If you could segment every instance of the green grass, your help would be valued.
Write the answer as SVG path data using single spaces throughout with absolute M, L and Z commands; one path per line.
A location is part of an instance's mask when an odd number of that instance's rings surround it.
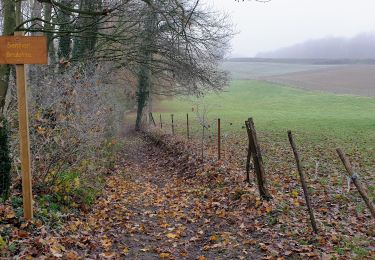
M 230 87 L 224 93 L 210 93 L 203 99 L 199 100 L 195 98 L 179 98 L 163 101 L 159 105 L 160 111 L 163 111 L 165 121 L 170 118 L 168 114 L 174 113 L 176 123 L 180 126 L 184 124 L 187 111 L 192 119 L 197 109 L 197 103 L 204 103 L 208 108 L 208 116 L 212 123 L 215 118 L 221 117 L 223 132 L 236 132 L 245 131 L 242 127 L 246 118 L 253 117 L 258 131 L 270 133 L 276 138 L 285 138 L 287 129 L 304 136 L 305 141 L 324 142 L 328 140 L 335 143 L 355 146 L 373 154 L 375 145 L 375 98 L 359 97 L 301 90 L 258 81 L 233 81 Z M 192 122 L 193 128 L 197 127 L 197 123 Z M 194 112 L 191 111 L 194 106 Z
M 279 75 L 296 72 L 309 71 L 317 69 L 321 69 L 329 67 L 336 66 L 337 65 L 327 65 L 305 64 L 284 63 L 256 62 L 233 62 L 227 61 L 222 64 L 222 68 L 227 71 L 231 72 L 231 78 L 235 80 L 246 80 L 253 79 L 266 76 L 272 76 Z

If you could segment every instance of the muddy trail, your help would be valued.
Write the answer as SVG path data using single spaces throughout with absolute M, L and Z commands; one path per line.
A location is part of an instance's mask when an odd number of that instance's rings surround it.
M 180 167 L 170 166 L 171 162 L 179 158 L 168 158 L 165 150 L 148 138 L 132 132 L 126 139 L 124 148 L 119 158 L 121 158 L 112 174 L 108 177 L 103 196 L 97 201 L 89 214 L 72 222 L 70 235 L 65 234 L 64 251 L 68 257 L 70 253 L 83 258 L 169 259 L 259 259 L 261 255 L 259 248 L 249 245 L 256 242 L 252 240 L 242 242 L 246 236 L 245 227 L 241 230 L 240 223 L 228 217 L 222 205 L 211 198 L 210 193 L 202 183 L 194 181 L 192 177 L 181 174 Z

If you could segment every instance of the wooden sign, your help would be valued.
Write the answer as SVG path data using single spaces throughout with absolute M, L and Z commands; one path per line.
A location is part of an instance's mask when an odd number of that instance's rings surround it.
M 45 36 L 22 36 L 19 35 L 15 36 L 0 36 L 0 64 L 48 64 L 47 40 Z
M 19 120 L 20 152 L 22 179 L 23 202 L 24 216 L 25 220 L 31 220 L 33 217 L 33 205 L 32 182 L 30 150 L 29 130 L 27 96 L 27 84 L 24 64 L 48 64 L 47 40 L 45 36 L 24 36 L 24 32 L 17 31 L 14 36 L 0 36 L 0 64 L 16 64 L 16 77 L 18 104 Z

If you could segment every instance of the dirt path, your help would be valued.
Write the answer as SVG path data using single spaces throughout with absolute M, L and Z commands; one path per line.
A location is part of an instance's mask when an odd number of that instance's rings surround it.
M 232 229 L 238 225 L 227 225 L 230 220 L 223 211 L 219 211 L 220 203 L 215 203 L 208 199 L 200 183 L 195 183 L 176 174 L 173 167 L 166 167 L 160 150 L 151 145 L 138 136 L 134 135 L 127 140 L 118 168 L 108 179 L 104 194 L 97 202 L 92 210 L 85 219 L 76 220 L 71 225 L 72 233 L 68 247 L 73 252 L 78 252 L 80 257 L 89 258 L 102 258 L 155 259 L 163 258 L 168 259 L 240 259 L 257 258 L 257 250 L 247 244 L 239 243 L 237 237 L 246 235 Z
M 353 259 L 372 259 L 373 230 L 369 214 L 365 212 L 355 214 L 355 207 L 350 206 L 345 216 L 340 212 L 348 203 L 343 201 L 336 205 L 337 195 L 334 200 L 327 196 L 326 188 L 316 186 L 321 192 L 313 193 L 315 214 L 321 234 L 316 235 L 312 233 L 302 196 L 298 191 L 297 175 L 286 174 L 290 168 L 277 169 L 280 173 L 273 173 L 270 179 L 269 190 L 273 197 L 272 201 L 260 201 L 255 183 L 248 184 L 244 182 L 243 168 L 228 160 L 217 161 L 207 146 L 206 157 L 202 162 L 200 155 L 194 152 L 200 149 L 194 143 L 154 130 L 143 136 L 127 133 L 123 149 L 119 154 L 115 169 L 106 178 L 106 184 L 103 192 L 89 211 L 80 215 L 72 215 L 65 221 L 66 225 L 60 231 L 46 232 L 41 229 L 41 238 L 29 240 L 29 247 L 36 251 L 33 255 L 38 256 L 40 251 L 47 252 L 58 258 L 69 259 L 193 259 L 330 259 Z M 348 242 L 351 234 L 355 234 L 359 242 Z

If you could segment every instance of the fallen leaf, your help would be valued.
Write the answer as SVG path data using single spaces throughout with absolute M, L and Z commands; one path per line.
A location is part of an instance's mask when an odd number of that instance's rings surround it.
M 170 253 L 162 252 L 164 253 L 160 253 L 159 256 L 161 259 L 169 258 L 170 257 Z
M 166 236 L 169 238 L 173 239 L 177 238 L 177 235 L 172 233 L 168 233 Z
M 216 239 L 218 239 L 216 235 L 212 235 L 210 238 L 210 241 L 214 242 L 218 240 Z

